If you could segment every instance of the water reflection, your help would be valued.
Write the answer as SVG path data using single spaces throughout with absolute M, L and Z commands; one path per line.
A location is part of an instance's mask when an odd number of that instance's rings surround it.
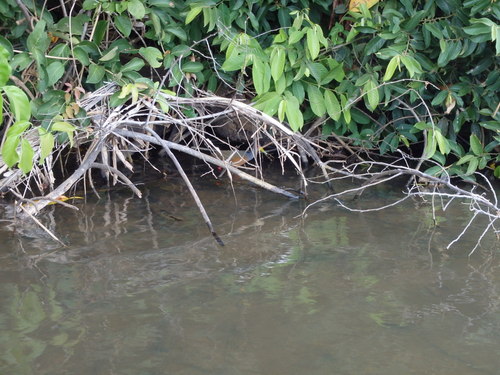
M 54 208 L 43 220 L 70 245 L 63 249 L 33 227 L 25 227 L 19 237 L 5 229 L 1 231 L 0 326 L 0 372 L 18 374 L 364 374 L 496 374 L 500 363 L 500 301 L 496 242 L 491 237 L 472 258 L 466 257 L 477 238 L 472 227 L 469 237 L 448 251 L 444 247 L 459 233 L 469 214 L 459 203 L 438 216 L 439 227 L 434 226 L 430 208 L 412 202 L 380 212 L 365 214 L 351 213 L 327 203 L 310 212 L 303 222 L 295 217 L 301 212 L 301 205 L 237 183 L 235 196 L 230 187 L 200 180 L 196 187 L 226 245 L 219 248 L 208 233 L 182 184 L 149 184 L 142 200 L 134 198 L 125 190 L 103 193 L 103 199 L 79 204 L 80 212 Z M 391 200 L 398 192 L 380 189 L 365 199 Z

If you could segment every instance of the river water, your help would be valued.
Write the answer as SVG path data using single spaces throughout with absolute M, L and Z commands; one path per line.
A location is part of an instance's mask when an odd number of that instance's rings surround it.
M 53 206 L 39 217 L 69 246 L 61 247 L 35 225 L 3 226 L 0 230 L 0 374 L 93 374 L 263 375 L 342 374 L 464 374 L 498 374 L 500 366 L 500 266 L 497 241 L 488 235 L 473 255 L 468 256 L 483 228 L 481 221 L 473 224 L 461 241 L 446 249 L 471 217 L 466 205 L 456 202 L 444 212 L 438 209 L 435 227 L 430 205 L 410 200 L 389 209 L 362 214 L 343 209 L 328 201 L 310 209 L 300 218 L 304 205 L 236 181 L 233 187 L 226 180 L 200 179 L 194 183 L 215 227 L 227 246 L 221 247 L 214 242 L 182 182 L 173 178 L 150 182 L 140 187 L 145 196 L 138 200 L 127 189 L 114 189 L 74 202 L 79 211 Z M 379 187 L 352 204 L 354 208 L 388 204 L 401 196 L 398 188 Z M 280 179 L 281 185 L 293 185 L 294 177 Z

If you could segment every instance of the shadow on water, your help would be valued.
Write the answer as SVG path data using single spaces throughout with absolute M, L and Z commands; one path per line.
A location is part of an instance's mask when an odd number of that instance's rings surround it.
M 0 373 L 19 374 L 421 374 L 496 374 L 500 365 L 500 279 L 497 243 L 490 237 L 472 258 L 467 256 L 483 228 L 471 227 L 465 239 L 448 251 L 445 246 L 460 232 L 470 214 L 460 203 L 437 215 L 439 225 L 435 228 L 430 207 L 409 201 L 384 211 L 362 214 L 345 211 L 328 202 L 310 210 L 304 220 L 298 218 L 302 205 L 240 183 L 235 183 L 235 194 L 225 182 L 197 180 L 196 188 L 226 246 L 216 246 L 183 184 L 150 183 L 143 188 L 144 199 L 136 199 L 125 190 L 104 193 L 101 200 L 90 198 L 86 204 L 77 202 L 80 212 L 56 207 L 42 218 L 69 246 L 62 249 L 34 226 L 21 228 L 17 236 L 5 228 L 0 231 Z M 395 199 L 399 192 L 381 187 L 362 198 L 381 204 Z

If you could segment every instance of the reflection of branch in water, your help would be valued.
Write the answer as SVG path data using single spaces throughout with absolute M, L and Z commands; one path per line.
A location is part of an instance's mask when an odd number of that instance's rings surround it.
M 489 222 L 477 239 L 476 243 L 468 255 L 472 255 L 480 245 L 485 235 L 492 230 L 499 236 L 500 232 L 495 226 L 496 221 L 500 219 L 500 208 L 495 190 L 488 179 L 483 174 L 475 173 L 485 181 L 486 194 L 477 194 L 474 188 L 468 191 L 452 183 L 450 177 L 443 167 L 442 172 L 445 177 L 439 178 L 425 173 L 407 166 L 399 164 L 407 161 L 407 156 L 403 157 L 395 163 L 373 162 L 355 163 L 343 169 L 349 173 L 344 173 L 340 176 L 336 175 L 337 170 L 331 170 L 334 174 L 330 181 L 344 180 L 347 174 L 353 179 L 362 181 L 361 185 L 352 187 L 326 196 L 310 204 L 304 209 L 302 216 L 304 217 L 307 211 L 319 203 L 329 200 L 334 200 L 343 208 L 349 211 L 363 213 L 382 210 L 399 204 L 410 197 L 423 198 L 428 197 L 432 198 L 433 212 L 435 212 L 435 199 L 441 200 L 443 212 L 456 199 L 469 201 L 469 209 L 474 215 L 455 239 L 448 244 L 447 249 L 462 238 L 477 216 L 486 217 Z M 405 195 L 394 202 L 373 208 L 352 208 L 345 199 L 354 195 L 354 199 L 358 198 L 367 189 L 388 182 L 405 175 L 419 177 L 433 187 L 433 191 L 427 191 L 417 184 L 410 186 Z M 364 172 L 358 173 L 358 169 Z

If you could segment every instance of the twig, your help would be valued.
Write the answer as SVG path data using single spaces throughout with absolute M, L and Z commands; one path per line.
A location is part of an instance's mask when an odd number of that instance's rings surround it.
M 116 168 L 109 165 L 94 162 L 90 166 L 90 168 L 98 168 L 103 170 L 107 170 L 111 172 L 116 175 L 123 180 L 124 184 L 128 186 L 139 198 L 142 198 L 142 194 L 140 190 L 133 184 L 131 180 L 127 177 L 120 171 Z
M 172 142 L 160 139 L 159 141 L 154 137 L 145 134 L 123 129 L 117 129 L 114 133 L 118 135 L 131 138 L 135 138 L 162 146 L 166 144 L 170 149 L 182 152 L 200 159 L 201 160 L 229 170 L 232 173 L 258 186 L 275 193 L 280 194 L 293 199 L 298 199 L 299 196 L 277 187 L 254 177 L 242 171 L 228 163 L 227 161 L 221 160 L 188 147 Z
M 21 204 L 17 207 L 20 207 L 25 213 L 28 216 L 38 225 L 53 239 L 57 242 L 61 244 L 62 246 L 66 247 L 66 244 L 65 244 L 58 238 L 46 227 L 35 217 Z

